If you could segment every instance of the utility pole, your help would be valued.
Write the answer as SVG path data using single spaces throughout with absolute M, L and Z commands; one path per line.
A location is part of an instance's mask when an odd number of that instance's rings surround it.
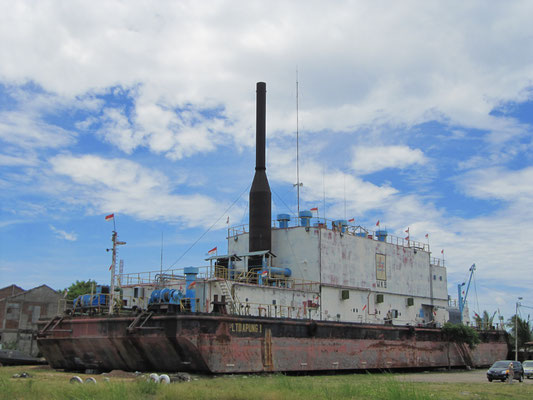
M 515 361 L 518 361 L 518 308 L 520 304 L 520 300 L 524 299 L 522 297 L 518 297 L 518 301 L 516 302 L 515 319 Z

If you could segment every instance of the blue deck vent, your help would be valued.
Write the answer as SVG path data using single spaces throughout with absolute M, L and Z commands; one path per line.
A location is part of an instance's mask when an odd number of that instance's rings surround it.
M 339 230 L 343 233 L 345 233 L 346 229 L 346 228 L 348 225 L 347 221 L 345 220 L 337 220 L 333 222 L 334 227 Z
M 186 277 L 186 290 L 185 297 L 190 300 L 191 312 L 196 312 L 196 287 L 195 289 L 196 282 L 196 278 L 199 271 L 197 267 L 184 267 L 184 273 Z
M 379 242 L 380 241 L 385 242 L 388 234 L 389 233 L 385 230 L 379 230 L 375 232 Z
M 290 215 L 288 214 L 278 214 L 277 216 L 277 220 L 279 223 L 279 228 L 288 228 L 288 226 L 290 219 Z
M 311 211 L 307 210 L 303 210 L 305 211 L 300 211 L 299 215 L 300 221 L 300 226 L 310 227 L 310 221 L 313 215 Z

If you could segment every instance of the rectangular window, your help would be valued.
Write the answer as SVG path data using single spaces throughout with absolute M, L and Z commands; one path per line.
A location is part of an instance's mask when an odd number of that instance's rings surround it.
M 386 267 L 386 256 L 383 254 L 376 254 L 376 279 L 385 281 L 387 280 Z
M 7 305 L 6 320 L 13 320 L 17 321 L 19 318 L 20 308 L 20 304 L 18 303 L 8 303 Z

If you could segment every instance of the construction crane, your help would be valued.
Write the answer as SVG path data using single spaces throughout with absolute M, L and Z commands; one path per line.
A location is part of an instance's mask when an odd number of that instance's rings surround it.
M 462 324 L 463 320 L 463 312 L 466 302 L 468 294 L 469 289 L 476 266 L 475 263 L 469 268 L 470 274 L 469 278 L 464 297 L 462 295 L 462 288 L 467 283 L 463 282 L 462 284 L 458 284 L 458 299 L 460 315 L 460 320 Z

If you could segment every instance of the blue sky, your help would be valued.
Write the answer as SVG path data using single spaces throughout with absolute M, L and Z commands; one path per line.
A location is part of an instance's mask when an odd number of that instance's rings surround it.
M 470 297 L 471 310 L 500 311 L 506 318 L 512 314 L 517 295 L 532 306 L 533 216 L 533 163 L 532 154 L 533 91 L 532 4 L 526 1 L 430 3 L 421 1 L 360 3 L 345 1 L 268 2 L 160 2 L 23 2 L 0 6 L 3 17 L 0 37 L 0 287 L 15 283 L 27 289 L 44 283 L 62 289 L 79 278 L 107 282 L 111 225 L 103 217 L 114 211 L 120 238 L 129 244 L 119 249 L 127 273 L 159 269 L 162 234 L 165 266 L 199 265 L 211 247 L 225 248 L 225 222 L 228 215 L 232 224 L 247 223 L 247 189 L 253 176 L 255 121 L 255 82 L 267 82 L 268 173 L 273 193 L 274 213 L 296 210 L 295 180 L 296 68 L 299 76 L 299 111 L 302 208 L 319 207 L 322 215 L 325 188 L 327 218 L 343 218 L 346 198 L 346 216 L 373 230 L 378 219 L 391 233 L 402 237 L 409 226 L 412 239 L 423 241 L 428 232 L 433 255 L 439 257 L 443 248 L 448 269 L 449 293 L 455 296 L 456 284 L 464 280 L 471 263 L 477 263 L 476 286 Z M 182 257 L 185 251 L 218 219 L 219 223 Z

